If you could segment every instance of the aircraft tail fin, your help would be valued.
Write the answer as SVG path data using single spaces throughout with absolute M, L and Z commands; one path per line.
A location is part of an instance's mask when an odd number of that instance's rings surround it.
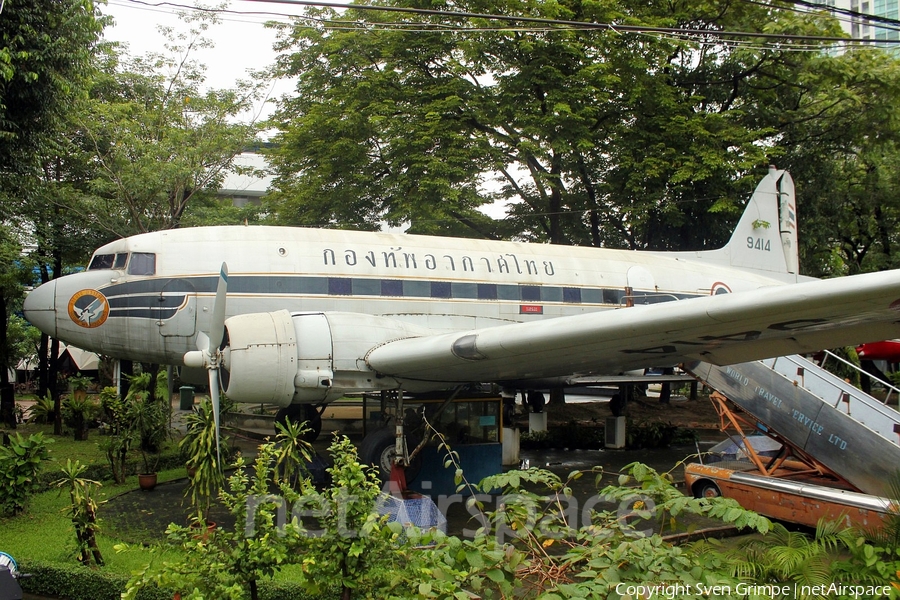
M 721 249 L 698 252 L 692 257 L 748 270 L 799 276 L 799 263 L 796 202 L 793 182 L 789 172 L 770 167 L 768 174 L 759 184 L 750 199 L 729 242 Z

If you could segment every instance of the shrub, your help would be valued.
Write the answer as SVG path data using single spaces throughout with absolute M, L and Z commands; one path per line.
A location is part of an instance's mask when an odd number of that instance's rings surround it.
M 119 600 L 126 589 L 129 576 L 100 569 L 87 569 L 82 566 L 38 561 L 29 561 L 20 565 L 23 571 L 29 573 L 32 577 L 20 580 L 23 590 L 31 594 L 53 597 L 63 597 L 69 600 Z M 259 600 L 308 600 L 312 597 L 304 593 L 299 583 L 262 581 L 259 586 Z M 173 588 L 146 587 L 136 595 L 137 600 L 171 600 L 175 594 Z
M 39 483 L 36 477 L 43 461 L 49 459 L 49 451 L 48 446 L 53 440 L 44 438 L 42 433 L 31 434 L 27 439 L 18 434 L 10 438 L 10 446 L 0 446 L 0 515 L 8 516 L 16 514 L 24 510 L 29 496 L 38 491 Z
M 54 401 L 49 391 L 44 397 L 37 397 L 35 402 L 29 410 L 29 421 L 35 423 L 41 424 L 52 423 L 54 414 Z
M 629 419 L 626 425 L 626 444 L 629 449 L 652 448 L 665 448 L 670 446 L 675 438 L 678 427 L 671 423 L 655 422 L 633 422 Z

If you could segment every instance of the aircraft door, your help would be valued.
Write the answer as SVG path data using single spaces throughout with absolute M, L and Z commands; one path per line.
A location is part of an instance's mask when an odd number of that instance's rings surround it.
M 160 335 L 164 338 L 172 338 L 193 337 L 196 332 L 196 309 L 197 305 L 196 290 L 189 281 L 181 279 L 172 279 L 165 284 L 155 299 Z

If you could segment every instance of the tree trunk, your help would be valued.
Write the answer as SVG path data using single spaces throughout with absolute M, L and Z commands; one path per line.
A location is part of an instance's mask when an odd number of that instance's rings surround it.
M 0 369 L 3 369 L 0 373 L 0 423 L 12 429 L 16 428 L 14 389 L 9 380 L 8 370 L 9 364 L 9 348 L 7 343 L 8 337 L 8 311 L 6 295 L 0 292 L 0 341 Z
M 52 338 L 50 346 L 50 352 L 48 378 L 49 386 L 54 403 L 54 435 L 61 435 L 63 430 L 61 403 L 61 395 L 58 384 L 59 366 L 59 340 Z
M 564 405 L 566 402 L 565 397 L 565 393 L 563 388 L 551 388 L 549 392 L 549 405 Z
M 659 403 L 664 404 L 669 404 L 671 396 L 671 383 L 667 382 L 661 383 L 661 389 L 659 397 Z
M 11 429 L 15 429 L 17 427 L 15 411 L 15 391 L 13 385 L 8 382 L 0 384 L 0 423 Z

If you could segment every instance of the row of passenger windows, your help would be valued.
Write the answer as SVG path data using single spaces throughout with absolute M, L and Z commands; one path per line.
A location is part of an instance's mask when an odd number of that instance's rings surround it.
M 153 253 L 147 253 L 136 252 L 132 253 L 102 254 L 95 254 L 88 267 L 88 270 L 101 270 L 106 269 L 125 270 L 127 265 L 127 273 L 133 275 L 155 275 L 156 269 L 156 255 Z
M 552 302 L 606 304 L 620 304 L 624 296 L 624 290 L 604 289 L 590 289 L 567 287 L 482 283 L 407 280 L 387 280 L 344 278 L 327 278 L 327 292 L 323 284 L 320 293 L 326 293 L 330 295 L 360 296 L 412 297 L 447 299 L 503 300 L 529 302 Z

